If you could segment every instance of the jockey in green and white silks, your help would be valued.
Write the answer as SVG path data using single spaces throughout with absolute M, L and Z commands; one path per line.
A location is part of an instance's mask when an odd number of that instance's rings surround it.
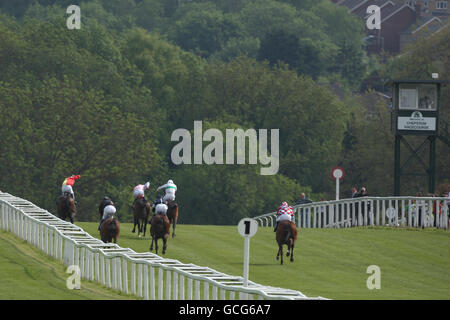
M 177 189 L 177 187 L 173 182 L 172 180 L 168 180 L 168 182 L 164 185 L 161 186 L 157 188 L 157 192 L 158 191 L 161 189 L 165 188 L 165 196 L 163 197 L 163 201 L 174 201 L 175 199 L 175 193 Z

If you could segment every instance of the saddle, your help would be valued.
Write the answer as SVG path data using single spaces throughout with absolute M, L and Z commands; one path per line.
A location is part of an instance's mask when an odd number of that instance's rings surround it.
M 174 201 L 168 201 L 167 203 L 168 209 L 172 209 L 171 208 L 177 207 L 177 203 Z

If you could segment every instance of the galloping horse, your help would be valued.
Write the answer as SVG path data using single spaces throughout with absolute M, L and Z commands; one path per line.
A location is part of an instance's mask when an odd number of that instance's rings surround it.
M 149 250 L 152 251 L 153 249 L 153 244 L 155 241 L 155 246 L 156 254 L 158 254 L 158 239 L 163 239 L 163 249 L 162 254 L 166 254 L 165 253 L 167 246 L 167 240 L 169 236 L 170 232 L 170 223 L 168 219 L 165 215 L 157 214 L 153 216 L 152 221 L 150 232 L 152 237 L 151 245 Z
M 294 245 L 297 239 L 297 229 L 295 225 L 292 221 L 285 220 L 279 222 L 278 227 L 276 234 L 276 240 L 278 244 L 279 248 L 276 258 L 278 261 L 281 255 L 281 266 L 283 263 L 283 247 L 284 243 L 288 247 L 286 256 L 289 257 L 290 255 L 290 261 L 293 262 L 294 260 Z
M 115 218 L 107 218 L 103 223 L 101 227 L 100 236 L 101 234 L 101 240 L 106 243 L 111 242 L 112 242 L 113 239 L 116 244 L 120 234 L 120 225 L 117 219 Z
M 132 232 L 133 233 L 135 233 L 136 225 L 138 226 L 138 237 L 140 237 L 140 234 L 142 231 L 145 238 L 146 229 L 151 210 L 151 206 L 149 202 L 144 202 L 144 200 L 139 198 L 136 202 L 134 209 L 134 226 Z
M 71 196 L 66 193 L 58 198 L 57 205 L 57 210 L 59 218 L 63 220 L 67 218 L 69 218 L 71 223 L 73 223 L 73 220 L 76 214 L 76 208 L 74 200 Z
M 168 220 L 169 218 L 169 222 L 173 224 L 172 238 L 176 237 L 175 236 L 175 230 L 178 217 L 178 206 L 176 202 L 174 201 L 170 201 L 168 204 L 167 215 Z

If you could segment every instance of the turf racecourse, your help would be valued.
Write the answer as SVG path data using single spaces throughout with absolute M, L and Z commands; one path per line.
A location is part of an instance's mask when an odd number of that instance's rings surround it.
M 328 229 L 301 229 L 295 251 L 295 260 L 292 264 L 286 258 L 283 267 L 275 259 L 277 248 L 274 240 L 275 236 L 271 228 L 260 228 L 250 243 L 250 280 L 262 284 L 299 290 L 309 296 L 321 296 L 334 299 L 450 299 L 450 232 L 441 230 L 374 228 Z M 0 280 L 0 299 L 134 299 L 130 296 L 117 293 L 100 285 L 82 280 L 82 290 L 67 290 L 65 283 L 67 278 L 66 267 L 10 233 L 0 230 L 0 269 L 2 273 Z M 177 238 L 169 239 L 166 257 L 213 268 L 231 275 L 242 275 L 243 239 L 237 232 L 236 226 L 214 226 L 178 225 Z M 119 246 L 132 248 L 138 252 L 145 252 L 149 250 L 150 238 L 139 238 L 131 232 L 132 224 L 122 223 Z M 370 275 L 365 272 L 369 265 L 378 265 L 381 270 L 381 290 L 368 290 L 365 284 Z M 93 236 L 98 237 L 97 223 L 75 222 Z
M 250 242 L 250 280 L 261 284 L 298 290 L 309 296 L 321 296 L 333 299 L 450 299 L 450 231 L 432 229 L 370 228 L 365 227 L 345 229 L 300 229 L 295 251 L 295 261 L 292 263 L 286 258 L 282 267 L 276 259 L 277 248 L 273 228 L 261 227 Z M 165 257 L 212 268 L 231 275 L 242 275 L 243 265 L 243 238 L 238 234 L 236 226 L 178 225 L 176 230 L 177 236 L 169 239 Z M 147 252 L 150 244 L 149 227 L 145 238 L 137 238 L 137 234 L 131 233 L 132 224 L 122 223 L 119 246 L 132 248 L 137 252 Z M 368 290 L 366 283 L 369 275 L 366 271 L 369 265 L 378 265 L 381 271 L 381 289 Z M 77 222 L 78 225 L 95 237 L 99 237 L 96 223 Z
M 57 260 L 47 256 L 38 249 L 30 245 L 25 241 L 6 231 L 0 230 L 0 268 L 1 272 L 0 283 L 0 300 L 100 300 L 123 299 L 137 299 L 137 297 L 123 294 L 113 291 L 93 282 L 81 281 L 81 290 L 69 290 L 66 286 L 66 280 L 70 275 L 65 273 L 67 267 Z

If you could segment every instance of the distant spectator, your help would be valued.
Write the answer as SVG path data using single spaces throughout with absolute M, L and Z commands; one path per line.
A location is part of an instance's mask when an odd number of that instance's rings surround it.
M 319 213 L 322 226 L 327 226 L 327 223 L 326 206 L 320 206 L 319 209 Z M 320 202 L 326 201 L 322 198 L 321 197 Z
M 309 227 L 310 221 L 310 212 L 307 208 L 306 210 L 302 208 L 301 208 L 299 212 L 299 216 L 303 219 L 303 215 L 305 215 L 305 220 L 304 220 L 306 224 L 305 227 Z M 307 198 L 305 193 L 301 193 L 300 198 L 294 205 L 298 205 L 312 203 L 313 201 Z
M 424 226 L 422 224 L 422 211 L 423 205 L 426 203 L 422 200 L 418 200 L 416 203 L 417 208 L 416 213 L 417 214 L 416 218 L 418 222 L 418 226 L 420 227 L 421 226 L 423 230 Z M 416 197 L 422 197 L 424 196 L 422 191 L 421 191 L 416 194 Z
M 355 194 L 353 198 L 366 197 L 368 197 L 368 195 L 367 191 L 365 187 L 362 187 L 360 191 L 356 194 Z M 358 225 L 359 213 L 359 203 L 355 203 L 355 224 Z M 366 214 L 365 210 L 366 206 L 364 203 L 360 203 L 362 204 L 361 209 L 361 215 L 362 213 L 361 219 Z M 370 212 L 370 202 L 368 202 L 367 205 L 368 212 Z
M 351 190 L 351 198 L 355 198 L 358 193 L 357 188 L 353 186 Z
M 301 193 L 300 198 L 294 205 L 306 204 L 307 203 L 312 203 L 312 200 L 308 199 L 305 194 L 306 193 Z
M 367 197 L 368 195 L 367 191 L 365 187 L 362 187 L 359 193 L 357 193 L 354 197 L 354 198 L 361 197 Z

